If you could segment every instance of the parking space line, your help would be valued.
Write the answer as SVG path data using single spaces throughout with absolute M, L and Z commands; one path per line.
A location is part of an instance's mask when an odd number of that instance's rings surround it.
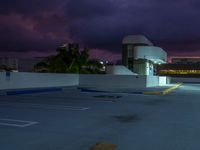
M 42 104 L 26 103 L 6 103 L 2 102 L 1 101 L 0 106 L 3 105 L 3 106 L 16 107 L 27 107 L 25 108 L 29 107 L 34 108 L 49 109 L 60 109 L 71 110 L 82 111 L 90 109 L 87 107 L 80 107 L 72 106 L 60 105 L 56 105 Z
M 22 128 L 30 126 L 37 124 L 38 124 L 38 122 L 32 121 L 19 120 L 13 119 L 4 118 L 0 118 L 0 126 L 5 126 L 18 127 Z
M 166 95 L 179 88 L 182 84 L 183 83 L 178 83 L 173 86 L 162 91 L 156 91 L 144 92 L 144 94 L 149 95 Z

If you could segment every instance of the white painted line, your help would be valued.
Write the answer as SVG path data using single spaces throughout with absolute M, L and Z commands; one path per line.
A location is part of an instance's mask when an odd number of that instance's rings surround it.
M 4 123 L 0 123 L 0 126 L 7 126 L 18 127 L 22 127 L 20 128 L 24 127 L 22 125 L 14 124 Z
M 0 125 L 5 126 L 18 127 L 22 128 L 37 124 L 38 124 L 38 122 L 32 121 L 18 120 L 14 119 L 0 118 Z
M 0 117 L 0 121 L 12 121 L 26 123 L 30 123 L 31 121 L 18 120 L 14 119 L 1 118 Z
M 22 126 L 25 127 L 31 126 L 39 123 L 37 122 L 31 122 Z
M 73 110 L 82 111 L 90 109 L 87 107 L 81 107 L 71 106 L 61 105 L 57 105 L 41 104 L 25 103 L 4 103 L 4 102 L 2 103 L 1 101 L 0 106 L 3 105 L 3 106 L 18 107 L 27 107 L 25 108 L 29 107 L 34 108 L 51 109 L 58 109 Z

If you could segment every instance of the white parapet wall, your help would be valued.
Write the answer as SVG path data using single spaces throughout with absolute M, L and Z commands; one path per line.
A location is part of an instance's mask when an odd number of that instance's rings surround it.
M 168 82 L 168 80 L 166 76 L 160 76 L 159 79 L 159 86 L 165 86 Z
M 161 86 L 165 86 L 167 83 L 167 77 L 162 76 L 164 77 L 156 76 L 146 76 L 146 87 L 152 87 Z
M 5 72 L 0 72 L 0 88 L 1 90 L 8 89 L 14 89 L 33 88 L 52 87 L 57 87 L 74 86 L 78 86 L 79 82 L 79 75 L 77 74 L 65 74 L 47 73 L 33 73 L 11 72 L 9 77 Z
M 45 73 L 27 73 L 17 72 L 15 73 L 13 72 L 9 75 L 4 72 L 0 72 L 0 90 L 16 89 L 37 88 L 61 87 L 75 86 L 84 87 L 110 89 L 116 88 L 120 89 L 124 88 L 131 89 L 142 89 L 148 87 L 152 87 L 161 85 L 161 81 L 160 77 L 156 76 L 149 76 L 127 75 L 87 75 L 71 74 L 67 74 Z M 164 83 L 164 79 L 162 79 L 162 83 L 163 85 Z
M 159 86 L 159 77 L 157 76 L 146 76 L 146 87 L 152 87 Z
M 132 88 L 136 89 L 145 88 L 146 86 L 146 76 L 142 76 L 128 75 L 80 75 L 79 84 L 80 87 L 90 87 L 107 88 Z

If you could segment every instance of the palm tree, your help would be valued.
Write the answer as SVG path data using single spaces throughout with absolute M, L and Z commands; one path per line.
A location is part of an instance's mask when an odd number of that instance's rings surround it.
M 67 49 L 64 47 L 61 47 L 57 48 L 58 55 L 48 57 L 43 60 L 39 63 L 34 66 L 35 70 L 39 72 L 43 72 L 62 73 L 74 73 L 91 74 L 100 73 L 100 69 L 102 68 L 102 65 L 96 60 L 95 59 L 91 60 L 89 58 L 89 49 L 85 48 L 81 51 L 80 52 L 78 48 L 71 48 Z

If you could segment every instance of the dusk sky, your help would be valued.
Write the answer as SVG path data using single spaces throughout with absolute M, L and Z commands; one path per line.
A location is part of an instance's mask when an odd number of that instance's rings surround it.
M 41 56 L 54 53 L 56 48 L 63 43 L 72 42 L 80 43 L 82 46 L 86 46 L 90 48 L 93 57 L 102 57 L 108 59 L 119 59 L 121 54 L 121 44 L 122 38 L 126 35 L 142 34 L 149 38 L 154 44 L 161 47 L 168 52 L 169 56 L 186 56 L 184 55 L 195 56 L 200 55 L 200 0 L 0 0 L 0 56 L 24 57 Z

